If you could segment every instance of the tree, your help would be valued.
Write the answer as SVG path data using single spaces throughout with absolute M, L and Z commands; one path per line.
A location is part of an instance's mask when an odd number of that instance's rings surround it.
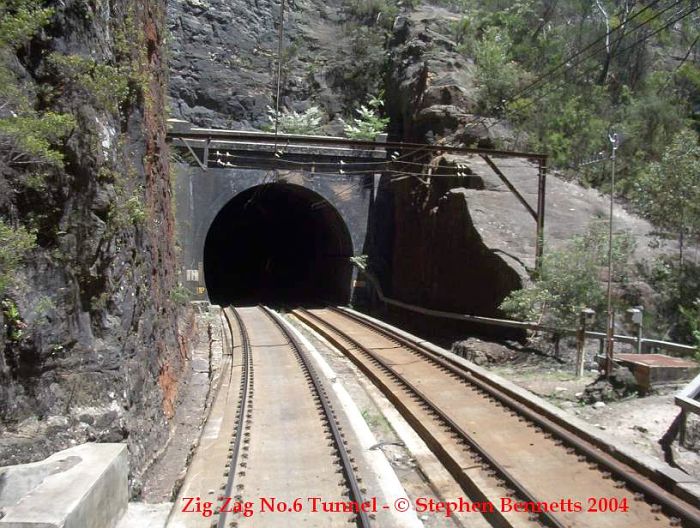
M 679 243 L 679 257 L 681 269 L 683 265 L 683 251 L 686 236 L 696 237 L 700 231 L 700 147 L 697 133 L 685 128 L 677 134 L 665 150 L 660 161 L 652 163 L 638 178 L 634 187 L 634 201 L 645 216 L 658 226 L 677 234 Z
M 72 130 L 76 123 L 71 115 L 52 112 L 39 112 L 34 109 L 28 95 L 33 93 L 34 88 L 17 74 L 15 50 L 28 43 L 39 29 L 48 23 L 53 11 L 42 7 L 36 0 L 0 0 L 0 163 L 8 167 L 30 166 L 33 171 L 35 165 L 61 165 L 63 155 L 54 147 L 60 139 Z
M 35 234 L 29 231 L 22 226 L 14 228 L 0 219 L 0 297 L 3 297 L 6 292 L 7 288 L 13 284 L 18 266 L 29 252 L 35 247 Z
M 581 309 L 588 307 L 600 312 L 604 310 L 606 298 L 604 286 L 600 279 L 600 273 L 607 263 L 607 227 L 605 223 L 600 222 L 592 225 L 584 235 L 574 237 L 568 247 L 562 250 L 547 252 L 544 257 L 542 269 L 538 279 L 531 288 L 515 291 L 505 298 L 500 307 L 507 314 L 518 319 L 529 320 L 542 320 L 546 323 L 562 327 L 576 327 Z M 625 266 L 634 249 L 634 240 L 627 232 L 613 236 L 613 267 L 615 274 L 613 278 L 616 282 L 623 282 L 626 278 Z
M 524 74 L 523 70 L 511 59 L 510 54 L 512 43 L 507 33 L 496 27 L 489 27 L 484 33 L 480 42 L 476 45 L 475 56 L 475 62 L 477 66 L 476 76 L 480 87 L 479 91 L 480 107 L 485 111 L 500 113 L 504 110 L 503 103 L 513 95 L 518 87 L 520 79 Z

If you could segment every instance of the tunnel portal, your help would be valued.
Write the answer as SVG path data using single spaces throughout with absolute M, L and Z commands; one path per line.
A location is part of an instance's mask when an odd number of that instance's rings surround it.
M 248 188 L 231 199 L 216 216 L 209 229 L 205 242 L 203 259 L 204 277 L 211 302 L 216 304 L 249 303 L 312 303 L 322 301 L 345 303 L 350 299 L 353 246 L 350 234 L 344 221 L 334 207 L 320 195 L 302 186 L 286 183 L 268 183 Z

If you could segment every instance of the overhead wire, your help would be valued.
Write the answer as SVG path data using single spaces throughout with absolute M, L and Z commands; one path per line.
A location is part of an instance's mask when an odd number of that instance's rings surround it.
M 275 157 L 274 162 L 279 161 L 290 165 L 313 168 L 327 166 L 336 167 L 340 168 L 341 174 L 346 173 L 350 174 L 355 173 L 366 173 L 372 170 L 381 170 L 381 167 L 389 166 L 393 164 L 400 165 L 407 165 L 425 168 L 431 168 L 441 170 L 453 168 L 448 165 L 437 165 L 429 163 L 422 163 L 411 161 L 400 161 L 393 159 L 378 161 L 346 161 L 342 160 L 329 162 L 305 161 L 286 159 L 279 157 Z M 271 158 L 260 156 L 248 156 L 237 154 L 232 154 L 226 150 L 223 154 L 218 150 L 216 150 L 218 158 L 224 157 L 228 159 L 237 159 L 253 161 L 266 160 L 273 161 Z M 499 167 L 519 168 L 529 162 L 516 163 L 516 164 L 500 162 Z M 346 170 L 354 167 L 370 167 L 355 171 Z M 471 156 L 480 157 L 476 154 L 471 154 Z M 459 166 L 453 169 L 459 171 Z
M 556 78 L 564 75 L 595 55 L 605 48 L 604 40 L 619 29 L 617 27 L 610 30 L 603 35 L 536 78 L 526 86 L 502 101 L 500 106 L 504 108 L 508 103 L 516 100 L 541 83 L 546 82 L 543 86 L 550 83 L 559 82 Z M 618 37 L 612 44 L 611 48 L 615 47 L 626 37 L 655 20 L 674 7 L 680 4 L 685 0 L 676 0 Z M 484 125 L 489 130 L 506 119 L 504 116 L 497 118 L 483 116 L 468 125 L 473 126 Z M 627 24 L 657 4 L 659 0 L 655 0 L 635 13 L 624 22 Z M 520 109 L 527 108 L 543 99 L 543 95 L 527 101 Z M 652 36 L 648 35 L 622 50 L 617 50 L 618 55 Z M 599 68 L 599 64 L 585 70 L 582 74 L 587 74 Z M 560 86 L 558 85 L 553 89 L 547 90 L 544 95 L 551 93 Z M 674 22 L 673 20 L 670 24 L 665 25 L 664 29 Z M 603 45 L 593 49 L 597 44 Z M 572 63 L 572 59 L 578 59 Z M 567 67 L 560 71 L 563 66 Z
M 591 57 L 606 47 L 604 41 L 619 29 L 616 27 L 608 31 L 603 35 L 568 57 L 545 72 L 508 99 L 515 99 L 525 94 L 535 86 L 541 83 L 542 81 L 551 79 L 551 76 L 564 66 L 570 69 Z M 625 24 L 627 24 L 658 3 L 661 0 L 654 0 L 625 20 Z M 650 19 L 630 30 L 627 35 L 636 30 L 674 6 L 682 2 L 684 0 L 677 0 L 675 3 L 668 6 Z M 579 57 L 595 46 L 601 43 L 605 45 L 572 64 L 571 61 Z
M 470 176 L 470 174 L 460 174 L 456 172 L 452 174 L 403 171 L 395 169 L 384 169 L 381 174 L 391 174 L 401 176 L 414 176 L 424 178 L 456 178 Z M 307 176 L 372 176 L 373 174 L 367 170 L 335 172 L 314 171 L 306 170 Z M 232 163 L 220 162 L 220 166 L 224 168 L 250 170 L 260 169 L 259 165 L 234 164 Z M 522 166 L 510 166 L 510 168 L 528 168 L 524 165 Z M 449 168 L 458 172 L 459 168 Z M 536 169 L 533 165 L 532 170 Z M 281 170 L 278 166 L 276 169 Z
M 692 6 L 686 11 L 676 15 L 672 20 L 668 20 L 663 25 L 652 32 L 640 38 L 631 44 L 620 50 L 616 53 L 623 53 L 628 50 L 645 41 L 671 26 L 691 14 L 700 9 L 700 5 L 693 7 Z M 521 110 L 532 106 L 538 102 L 542 101 L 546 96 L 552 93 L 559 88 L 563 80 L 559 80 L 559 84 L 554 86 L 539 96 L 529 100 L 520 107 Z M 501 116 L 485 126 L 489 129 L 507 118 Z M 595 65 L 583 71 L 584 75 L 589 73 L 599 68 L 599 65 Z M 651 19 L 637 27 L 637 28 L 651 21 Z M 683 0 L 679 0 L 674 5 L 678 4 Z M 630 31 L 627 36 L 632 32 Z

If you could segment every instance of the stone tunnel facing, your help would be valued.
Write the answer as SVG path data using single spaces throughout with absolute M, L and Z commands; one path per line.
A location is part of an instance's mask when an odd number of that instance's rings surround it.
M 213 221 L 205 241 L 203 262 L 205 280 L 211 302 L 216 304 L 251 303 L 284 303 L 305 304 L 321 302 L 347 303 L 350 297 L 352 273 L 350 258 L 353 254 L 352 240 L 343 219 L 334 207 L 320 195 L 305 187 L 284 183 L 270 183 L 250 188 L 237 195 L 222 208 Z

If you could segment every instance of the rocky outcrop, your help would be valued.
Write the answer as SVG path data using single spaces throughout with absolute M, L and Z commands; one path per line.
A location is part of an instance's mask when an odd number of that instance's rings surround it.
M 170 89 L 172 115 L 203 127 L 245 129 L 260 129 L 269 126 L 268 107 L 274 107 L 277 88 L 277 68 L 279 20 L 279 3 L 266 0 L 173 0 L 168 7 L 169 30 L 171 34 Z M 337 118 L 350 115 L 355 107 L 378 89 L 381 78 L 379 67 L 383 62 L 382 37 L 371 31 L 363 31 L 349 23 L 350 17 L 341 1 L 300 0 L 287 3 L 284 26 L 284 42 L 282 56 L 281 107 L 303 112 L 311 105 L 319 106 L 325 113 L 326 132 L 337 135 L 343 129 Z
M 389 268 L 383 274 L 390 286 L 386 294 L 415 305 L 449 311 L 490 316 L 499 315 L 497 308 L 501 300 L 511 291 L 522 286 L 522 278 L 503 258 L 486 245 L 471 216 L 467 189 L 456 187 L 441 193 L 438 185 L 416 182 L 412 179 L 393 179 L 382 188 L 383 192 L 389 195 L 383 205 L 391 211 L 392 243 L 375 249 L 371 257 L 371 263 L 386 262 Z
M 535 266 L 536 223 L 529 213 L 490 167 L 478 156 L 443 155 L 429 161 L 435 176 L 407 177 L 383 176 L 369 241 L 370 267 L 381 280 L 387 296 L 424 307 L 475 315 L 504 316 L 497 308 L 509 292 L 526 284 Z M 388 47 L 387 107 L 396 139 L 413 141 L 491 147 L 511 134 L 507 127 L 477 113 L 478 88 L 473 62 L 459 52 L 450 35 L 459 15 L 442 8 L 424 4 L 397 17 Z M 563 248 L 574 235 L 585 233 L 592 222 L 603 221 L 607 218 L 608 199 L 595 190 L 564 181 L 550 173 L 547 185 L 545 244 L 547 250 Z M 534 210 L 537 203 L 538 167 L 528 159 L 493 159 Z M 652 225 L 616 206 L 615 211 L 615 228 L 636 233 L 638 259 L 651 257 Z M 390 315 L 425 335 L 438 335 L 441 329 L 458 334 L 466 329 L 453 323 L 392 309 Z M 440 174 L 455 173 L 458 166 L 463 177 L 445 177 Z M 502 328 L 480 328 L 501 335 Z M 415 171 L 415 165 L 403 170 Z
M 16 183 L 21 179 L 8 167 L 2 167 L 3 181 L 15 186 L 12 200 L 3 206 L 2 215 L 37 228 L 37 246 L 18 273 L 4 305 L 0 346 L 0 465 L 38 460 L 55 451 L 83 441 L 128 442 L 133 482 L 168 439 L 168 421 L 176 404 L 179 382 L 187 373 L 188 320 L 170 298 L 176 284 L 173 221 L 165 130 L 164 10 L 161 2 L 124 0 L 94 6 L 77 0 L 56 3 L 50 24 L 18 56 L 17 66 L 42 96 L 36 105 L 72 115 L 78 124 L 61 148 L 66 168 L 49 172 L 40 191 Z M 52 52 L 75 59 L 77 65 L 98 64 L 77 82 L 68 82 L 47 59 Z M 113 105 L 97 96 L 111 97 L 115 87 L 102 75 L 111 68 L 128 76 L 125 96 Z M 21 336 L 12 330 L 21 324 Z
M 508 134 L 504 127 L 492 126 L 496 120 L 477 114 L 477 86 L 475 82 L 475 66 L 473 61 L 459 52 L 457 43 L 452 40 L 453 28 L 460 19 L 462 15 L 441 7 L 424 4 L 411 11 L 404 12 L 396 20 L 388 47 L 389 54 L 386 85 L 387 109 L 392 118 L 392 129 L 395 135 L 406 141 L 427 142 L 443 141 L 447 143 L 493 147 L 495 139 Z

